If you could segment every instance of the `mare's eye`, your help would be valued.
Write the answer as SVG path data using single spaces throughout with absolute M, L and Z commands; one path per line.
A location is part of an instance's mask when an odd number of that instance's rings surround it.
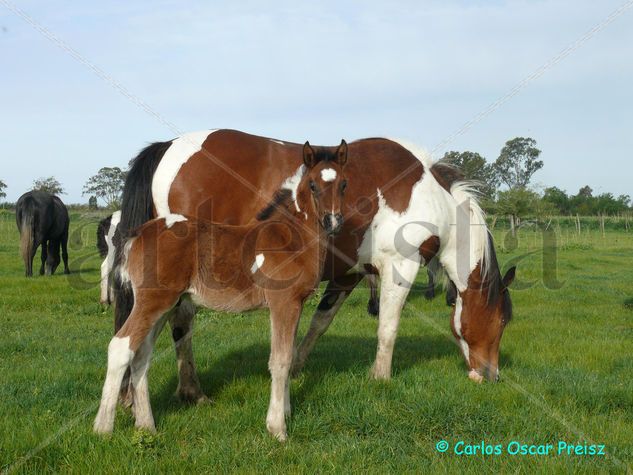
M 313 193 L 317 191 L 316 185 L 314 181 L 310 181 L 309 185 L 310 189 Z
M 343 192 L 346 190 L 347 184 L 347 180 L 343 180 L 340 185 L 340 189 L 342 193 Z

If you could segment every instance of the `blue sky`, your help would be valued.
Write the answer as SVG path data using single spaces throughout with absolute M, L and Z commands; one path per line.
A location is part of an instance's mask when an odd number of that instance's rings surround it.
M 327 144 L 369 136 L 403 137 L 431 150 L 620 6 L 624 1 L 474 1 L 346 1 L 134 2 L 16 1 L 15 5 L 121 84 L 182 131 L 226 127 L 287 140 Z M 8 185 L 7 200 L 15 201 L 37 177 L 55 175 L 67 189 L 66 202 L 86 202 L 80 193 L 87 178 L 103 166 L 124 166 L 146 143 L 173 138 L 174 131 L 135 104 L 0 3 L 0 127 L 3 146 L 0 177 Z M 518 135 L 536 138 L 546 166 L 532 179 L 537 187 L 555 185 L 574 193 L 586 183 L 598 191 L 632 195 L 633 152 L 633 7 L 485 118 L 435 152 L 438 158 L 447 150 L 473 150 L 494 161 L 505 141 Z

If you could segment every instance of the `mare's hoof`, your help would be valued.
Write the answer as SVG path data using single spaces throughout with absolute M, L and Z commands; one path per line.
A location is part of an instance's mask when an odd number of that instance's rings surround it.
M 176 397 L 182 402 L 187 404 L 198 405 L 210 404 L 213 401 L 208 397 L 200 390 L 177 390 Z

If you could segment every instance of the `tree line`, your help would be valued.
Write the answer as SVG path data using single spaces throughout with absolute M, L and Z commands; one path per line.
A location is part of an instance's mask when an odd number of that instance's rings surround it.
M 461 152 L 451 151 L 445 154 L 441 161 L 460 167 L 466 178 L 476 182 L 478 191 L 482 194 L 482 205 L 489 214 L 510 216 L 513 221 L 524 218 L 557 215 L 614 215 L 632 210 L 630 195 L 615 196 L 611 193 L 594 194 L 591 186 L 582 186 L 576 194 L 569 194 L 556 186 L 548 187 L 541 191 L 530 186 L 533 174 L 544 167 L 544 162 L 539 159 L 541 153 L 535 140 L 529 137 L 516 137 L 506 142 L 495 162 L 489 163 L 479 153 L 468 151 Z
M 594 194 L 592 188 L 587 185 L 580 188 L 576 194 L 570 194 L 555 186 L 548 187 L 541 191 L 530 186 L 533 174 L 545 166 L 540 157 L 541 153 L 535 140 L 529 137 L 515 137 L 505 143 L 497 159 L 490 164 L 480 153 L 469 151 L 448 151 L 441 160 L 461 169 L 467 179 L 473 180 L 482 197 L 482 205 L 489 214 L 509 216 L 513 221 L 524 218 L 557 215 L 614 215 L 632 210 L 630 196 L 626 195 L 615 196 L 611 193 Z M 126 173 L 118 167 L 103 167 L 85 183 L 82 194 L 89 197 L 88 206 L 97 209 L 100 199 L 103 206 L 110 209 L 117 209 L 120 205 L 120 200 Z M 35 180 L 32 189 L 46 191 L 56 195 L 65 194 L 64 188 L 54 176 Z M 0 179 L 0 199 L 5 198 L 7 185 Z

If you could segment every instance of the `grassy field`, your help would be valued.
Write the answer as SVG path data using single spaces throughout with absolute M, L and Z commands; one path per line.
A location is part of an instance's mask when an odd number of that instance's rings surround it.
M 0 214 L 0 469 L 11 472 L 132 473 L 183 472 L 405 472 L 446 471 L 501 472 L 627 471 L 633 459 L 633 232 L 588 230 L 579 236 L 573 229 L 559 231 L 557 279 L 564 283 L 559 290 L 544 286 L 540 234 L 528 229 L 520 232 L 516 243 L 495 231 L 501 263 L 518 260 L 518 280 L 512 294 L 515 313 L 502 341 L 501 383 L 477 385 L 467 379 L 464 363 L 449 333 L 449 310 L 441 297 L 427 303 L 419 291 L 413 291 L 404 311 L 394 357 L 394 376 L 390 383 L 371 381 L 367 374 L 375 353 L 377 322 L 365 314 L 367 289 L 358 289 L 345 304 L 330 329 L 317 346 L 302 375 L 290 386 L 294 414 L 289 422 L 289 442 L 280 445 L 267 434 L 264 423 L 270 390 L 267 368 L 269 324 L 266 311 L 235 315 L 206 311 L 199 313 L 194 340 L 196 357 L 203 387 L 214 403 L 201 406 L 184 406 L 172 397 L 177 384 L 174 354 L 167 331 L 159 339 L 149 378 L 157 435 L 135 432 L 131 415 L 120 409 L 112 438 L 95 437 L 91 431 L 105 372 L 106 349 L 112 330 L 112 313 L 98 304 L 99 260 L 94 249 L 96 221 L 73 216 L 71 247 L 71 276 L 25 278 L 18 254 L 17 233 L 11 213 Z M 606 455 L 557 454 L 559 440 L 572 444 L 604 444 Z M 458 442 L 502 446 L 500 455 L 457 455 L 454 449 Z M 549 455 L 510 455 L 506 448 L 513 441 L 523 444 L 553 444 Z M 314 297 L 307 306 L 301 326 L 302 334 L 318 300 Z M 447 440 L 450 449 L 442 454 L 435 449 L 438 441 Z

